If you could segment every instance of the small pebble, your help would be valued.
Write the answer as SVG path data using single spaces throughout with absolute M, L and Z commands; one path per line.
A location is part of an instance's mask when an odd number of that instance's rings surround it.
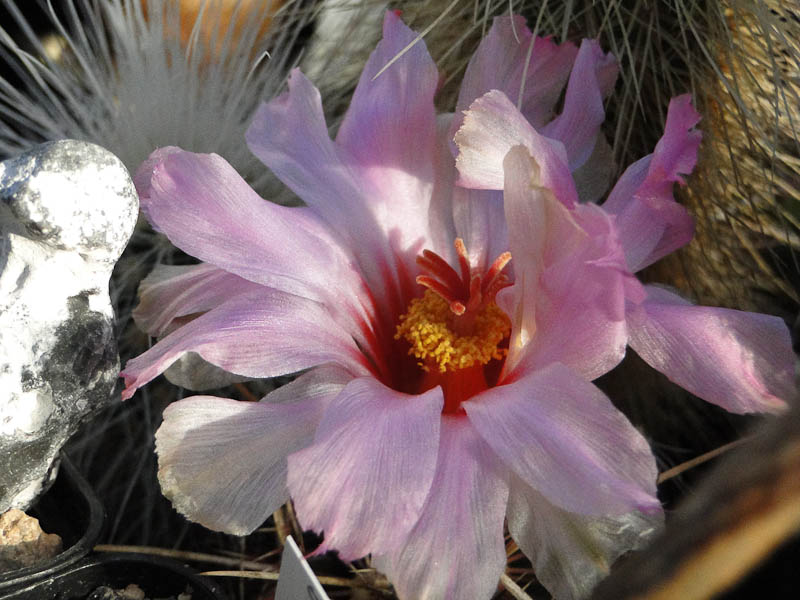
M 145 596 L 145 592 L 141 588 L 135 584 L 131 584 L 121 589 L 115 589 L 108 586 L 101 586 L 97 588 L 87 596 L 86 600 L 151 600 Z M 152 600 L 193 600 L 191 592 L 187 587 L 187 591 L 174 596 L 153 598 Z
M 50 534 L 43 531 L 40 526 L 38 519 L 31 517 L 19 509 L 11 509 L 0 515 L 0 572 L 32 566 L 40 562 L 56 556 L 62 550 L 62 539 L 56 534 Z

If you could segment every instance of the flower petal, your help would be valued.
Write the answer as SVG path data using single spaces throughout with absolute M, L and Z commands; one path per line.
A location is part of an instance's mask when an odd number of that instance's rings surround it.
M 261 525 L 267 517 L 290 498 L 286 484 L 286 456 L 311 442 L 315 428 L 322 414 L 322 403 L 319 399 L 276 405 L 263 402 L 244 402 L 207 396 L 196 396 L 170 404 L 164 412 L 164 420 L 156 434 L 156 450 L 159 461 L 159 479 L 163 493 L 180 513 L 208 528 L 238 535 L 246 535 Z
M 423 42 L 417 43 L 376 79 L 375 74 L 417 36 L 390 10 L 385 15 L 382 40 L 372 54 L 364 70 L 335 143 L 329 137 L 318 89 L 297 69 L 292 71 L 287 92 L 259 108 L 246 136 L 250 148 L 278 177 L 344 235 L 351 235 L 361 243 L 377 244 L 378 239 L 363 239 L 379 223 L 387 233 L 393 229 L 412 235 L 425 210 L 420 204 L 430 195 L 434 177 L 431 166 L 435 144 L 436 126 L 433 100 L 438 74 Z
M 438 80 L 438 72 L 423 42 L 419 40 L 379 76 L 379 71 L 417 38 L 417 34 L 407 27 L 395 12 L 386 11 L 383 27 L 383 38 L 372 53 L 362 73 L 335 141 L 355 160 L 361 177 L 367 180 L 381 197 L 373 199 L 392 211 L 392 218 L 404 226 L 409 218 L 419 226 L 408 227 L 409 231 L 425 231 L 427 227 L 427 204 L 434 178 L 432 160 L 436 142 L 436 123 L 433 99 Z
M 394 11 L 386 11 L 383 25 L 383 38 L 372 53 L 362 73 L 336 138 L 336 144 L 341 148 L 364 190 L 365 206 L 362 221 L 368 216 L 374 223 L 370 229 L 379 232 L 378 241 L 366 243 L 376 250 L 381 244 L 392 249 L 383 259 L 390 267 L 382 273 L 396 273 L 402 269 L 410 273 L 416 272 L 416 257 L 424 248 L 429 248 L 432 234 L 429 212 L 434 185 L 440 174 L 435 172 L 437 148 L 437 126 L 433 98 L 438 84 L 438 72 L 422 40 L 406 26 Z M 362 269 L 369 274 L 382 272 L 379 260 L 367 262 L 361 258 Z M 353 242 L 358 248 L 364 245 L 365 228 L 354 235 Z M 341 222 L 343 230 L 353 231 L 353 222 Z M 397 287 L 409 284 L 400 277 L 394 282 Z M 380 71 L 401 53 L 400 57 L 385 70 Z M 444 167 L 449 171 L 453 167 L 449 164 Z
M 230 373 L 206 361 L 199 355 L 193 352 L 187 352 L 167 368 L 163 373 L 166 379 L 173 385 L 195 392 L 199 392 L 216 389 L 249 380 L 251 378 Z
M 329 135 L 323 112 L 319 90 L 297 69 L 292 69 L 288 81 L 288 91 L 259 107 L 246 134 L 246 141 L 252 152 L 307 204 L 325 217 L 330 222 L 338 222 L 337 212 L 343 211 L 355 217 L 363 204 L 362 192 L 352 172 Z
M 219 305 L 233 296 L 258 291 L 261 286 L 210 264 L 204 263 L 190 266 L 157 265 L 149 275 L 139 284 L 139 303 L 133 312 L 133 316 L 138 327 L 154 337 L 161 337 L 175 326 L 174 319 L 205 312 Z
M 670 190 L 664 198 L 658 199 L 635 196 L 633 201 L 629 203 L 623 212 L 616 215 L 619 237 L 624 247 L 628 267 L 631 272 L 636 272 L 642 269 L 690 242 L 694 235 L 694 223 L 692 218 L 684 207 L 673 200 Z
M 554 106 L 566 83 L 578 49 L 569 41 L 558 46 L 549 38 L 533 37 L 522 16 L 502 16 L 494 18 L 491 28 L 472 57 L 463 78 L 455 114 L 467 109 L 472 102 L 490 90 L 498 90 L 515 101 L 522 92 L 521 111 L 532 125 L 537 128 L 542 126 L 552 118 Z M 524 88 L 522 84 L 522 76 L 527 62 L 527 75 Z
M 453 264 L 458 260 L 454 252 L 453 242 L 457 235 L 453 219 L 453 197 L 454 191 L 461 188 L 455 187 L 454 183 L 457 173 L 455 166 L 455 160 L 450 145 L 452 141 L 451 126 L 455 116 L 451 112 L 437 116 L 437 150 L 434 156 L 435 162 L 434 168 L 437 174 L 431 197 L 428 216 L 430 232 L 429 249 L 438 254 Z
M 669 183 L 674 182 L 686 184 L 681 175 L 687 175 L 691 173 L 697 161 L 697 151 L 702 139 L 702 133 L 694 129 L 701 118 L 700 114 L 692 107 L 690 95 L 686 94 L 672 99 L 669 104 L 664 134 L 655 147 L 649 173 L 650 178 L 649 185 L 671 189 Z
M 254 282 L 318 300 L 328 300 L 336 289 L 338 302 L 342 303 L 341 290 L 351 289 L 360 294 L 363 285 L 353 267 L 348 251 L 332 240 L 325 225 L 306 208 L 277 206 L 260 198 L 224 159 L 216 155 L 193 154 L 174 148 L 157 150 L 137 172 L 136 179 L 142 209 L 154 227 L 165 234 L 177 246 L 193 256 Z M 357 305 L 356 298 L 344 298 Z
M 335 548 L 346 561 L 372 552 L 383 552 L 398 545 L 417 520 L 434 475 L 439 436 L 439 423 L 443 400 L 441 389 L 437 387 L 421 395 L 406 395 L 386 387 L 374 378 L 361 378 L 351 381 L 331 403 L 319 426 L 313 445 L 289 457 L 289 486 L 298 516 L 304 528 L 324 532 L 325 539 L 318 553 Z
M 129 361 L 121 374 L 125 378 L 126 388 L 121 396 L 126 400 L 139 388 L 154 378 L 187 352 L 195 352 L 211 363 L 229 372 L 250 377 L 270 377 L 294 372 L 325 363 L 334 362 L 348 368 L 355 374 L 366 374 L 365 359 L 350 336 L 333 321 L 323 306 L 310 300 L 266 288 L 259 293 L 238 296 L 202 315 L 165 337 L 145 353 Z
M 430 200 L 430 189 L 421 197 L 389 193 L 383 188 L 375 188 L 355 158 L 330 139 L 325 122 L 319 92 L 301 72 L 295 69 L 291 73 L 288 83 L 288 91 L 259 108 L 246 136 L 250 148 L 269 168 L 326 222 L 329 230 L 349 248 L 353 248 L 353 256 L 379 305 L 389 314 L 397 314 L 404 309 L 408 298 L 398 299 L 396 292 L 404 286 L 413 286 L 413 278 L 400 275 L 400 271 L 413 272 L 415 256 L 426 242 L 427 223 L 420 229 L 423 217 L 427 218 L 427 204 Z M 404 184 L 404 194 L 413 186 L 411 176 Z M 423 157 L 432 162 L 435 154 L 431 145 L 431 153 Z M 435 122 L 431 122 L 430 136 L 435 136 Z M 426 188 L 427 182 L 422 182 L 420 189 Z
M 509 468 L 559 508 L 586 515 L 620 515 L 632 510 L 655 511 L 661 507 L 655 495 L 657 471 L 655 460 L 647 442 L 599 389 L 562 365 L 552 364 L 544 369 L 506 384 L 489 389 L 462 404 L 475 428 Z
M 629 315 L 630 345 L 645 361 L 677 384 L 703 399 L 736 413 L 763 411 L 776 412 L 786 407 L 785 402 L 798 397 L 794 379 L 794 357 L 789 330 L 782 319 L 772 316 L 727 309 L 692 305 L 677 295 L 661 288 L 646 286 L 648 297 L 641 305 L 632 307 Z
M 524 145 L 540 165 L 542 185 L 550 189 L 563 204 L 571 209 L 577 202 L 577 192 L 567 164 L 567 155 L 562 143 L 545 137 L 536 132 L 523 116 L 503 93 L 495 90 L 491 91 L 472 103 L 464 118 L 464 122 L 454 138 L 459 150 L 456 162 L 460 177 L 457 183 L 466 187 L 481 189 L 502 189 L 504 184 L 503 161 L 513 146 Z
M 139 303 L 132 313 L 138 327 L 154 337 L 162 337 L 203 313 L 216 307 L 236 295 L 258 292 L 262 286 L 207 263 L 186 266 L 158 265 L 139 285 Z M 249 379 L 242 376 L 229 373 L 209 363 L 193 352 L 188 352 L 163 372 L 171 384 L 193 391 L 203 391 L 222 387 Z
M 498 296 L 498 301 L 512 319 L 512 332 L 504 372 L 517 375 L 534 371 L 553 362 L 562 362 L 590 379 L 600 376 L 618 364 L 624 355 L 627 338 L 625 318 L 625 280 L 630 277 L 625 270 L 624 257 L 617 241 L 611 220 L 597 207 L 592 205 L 578 205 L 571 211 L 558 202 L 541 181 L 538 166 L 525 148 L 518 146 L 509 153 L 504 163 L 506 179 L 504 201 L 510 248 L 515 269 L 515 285 Z
M 299 400 L 314 399 L 322 399 L 326 408 L 329 401 L 336 397 L 345 385 L 355 378 L 347 370 L 334 364 L 328 364 L 315 367 L 299 376 L 294 380 L 271 391 L 262 401 L 274 403 L 291 403 Z
M 628 168 L 615 186 L 603 207 L 608 213 L 616 215 L 620 238 L 624 246 L 628 264 L 632 272 L 638 271 L 689 242 L 693 236 L 693 223 L 685 208 L 674 201 L 672 190 L 674 182 L 684 183 L 682 176 L 690 173 L 695 165 L 702 133 L 693 129 L 701 117 L 691 105 L 691 100 L 688 94 L 671 99 L 664 134 L 657 144 L 653 154 L 639 160 Z
M 581 203 L 597 202 L 606 194 L 611 183 L 612 174 L 616 172 L 616 165 L 613 155 L 613 150 L 603 135 L 599 135 L 592 153 L 583 165 L 574 170 L 572 174 L 579 197 Z
M 605 115 L 603 105 L 603 90 L 601 86 L 601 79 L 607 86 L 607 80 L 616 80 L 617 64 L 612 53 L 604 54 L 597 41 L 587 39 L 582 42 L 569 79 L 562 113 L 541 130 L 543 135 L 560 141 L 564 144 L 568 158 L 570 171 L 574 171 L 586 162 L 595 147 Z
M 385 287 L 384 276 L 397 270 L 397 260 L 413 270 L 415 257 L 429 238 L 428 206 L 435 178 L 433 164 L 436 151 L 436 121 L 433 99 L 438 79 L 437 70 L 422 41 L 415 44 L 378 77 L 378 72 L 417 37 L 393 11 L 386 11 L 383 28 L 383 38 L 367 62 L 334 144 L 329 138 L 318 91 L 298 70 L 293 71 L 289 80 L 289 91 L 260 108 L 247 134 L 247 140 L 253 152 L 285 183 L 355 247 L 368 250 L 357 254 L 356 258 L 375 289 Z M 399 280 L 391 285 L 404 285 Z
M 503 207 L 503 197 L 501 192 L 490 190 L 473 190 L 465 188 L 453 187 L 452 209 L 457 235 L 463 240 L 468 253 L 471 265 L 480 272 L 484 272 L 500 254 L 508 250 L 508 238 Z
M 513 476 L 509 494 L 508 519 L 509 531 L 523 552 L 531 561 L 536 577 L 554 597 L 560 600 L 578 600 L 588 597 L 594 586 L 608 574 L 615 560 L 626 552 L 644 547 L 663 524 L 663 513 L 643 514 L 637 511 L 615 516 L 590 517 L 568 512 L 550 503 L 546 498 L 517 478 Z
M 375 566 L 388 575 L 401 599 L 410 600 L 479 600 L 488 599 L 495 591 L 506 562 L 503 534 L 503 522 L 508 492 L 507 483 L 501 475 L 494 455 L 465 418 L 445 416 L 442 421 L 436 473 L 420 517 L 400 549 L 373 558 Z

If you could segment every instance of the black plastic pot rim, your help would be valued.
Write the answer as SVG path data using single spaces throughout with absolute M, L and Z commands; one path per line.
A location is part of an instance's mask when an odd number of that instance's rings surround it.
M 104 508 L 89 484 L 65 453 L 61 453 L 59 472 L 56 478 L 66 478 L 72 490 L 80 499 L 86 512 L 87 526 L 78 540 L 53 558 L 41 562 L 33 566 L 17 569 L 0 574 L 0 598 L 5 598 L 4 591 L 26 586 L 37 581 L 49 578 L 66 569 L 80 560 L 90 552 L 99 538 L 104 524 Z
M 193 600 L 225 600 L 226 596 L 214 581 L 203 578 L 186 565 L 167 558 L 135 553 L 110 553 L 91 556 L 78 562 L 46 579 L 39 579 L 5 594 L 0 592 L 1 600 L 56 600 L 84 598 L 99 587 L 106 586 L 119 590 L 130 584 L 136 584 L 150 597 L 160 597 L 166 594 L 176 596 L 188 587 L 191 591 Z M 165 592 L 165 586 L 171 589 Z

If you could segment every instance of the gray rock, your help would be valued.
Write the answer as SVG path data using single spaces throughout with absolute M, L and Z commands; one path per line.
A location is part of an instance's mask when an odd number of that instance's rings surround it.
M 108 292 L 110 274 L 132 232 L 138 215 L 138 199 L 127 170 L 117 158 L 96 144 L 66 140 L 44 144 L 0 164 L 0 514 L 11 507 L 24 509 L 53 481 L 59 449 L 85 419 L 114 400 L 118 383 L 119 361 L 113 330 L 114 317 Z

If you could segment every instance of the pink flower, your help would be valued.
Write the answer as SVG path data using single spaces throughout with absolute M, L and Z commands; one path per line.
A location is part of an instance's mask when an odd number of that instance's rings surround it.
M 384 21 L 384 37 L 367 64 L 335 141 L 330 140 L 317 89 L 297 70 L 291 74 L 288 92 L 261 107 L 247 136 L 251 148 L 308 206 L 290 209 L 265 202 L 217 155 L 195 155 L 172 147 L 156 151 L 135 175 L 143 209 L 153 225 L 203 265 L 161 269 L 143 283 L 138 319 L 160 342 L 125 367 L 126 398 L 189 351 L 230 372 L 254 378 L 306 371 L 256 404 L 198 395 L 168 406 L 156 438 L 162 489 L 180 512 L 210 528 L 245 535 L 292 496 L 302 526 L 325 533 L 320 552 L 335 548 L 345 560 L 372 553 L 376 565 L 390 576 L 401 598 L 490 598 L 506 563 L 503 522 L 534 565 L 541 581 L 561 599 L 585 596 L 619 554 L 642 543 L 661 522 L 654 460 L 646 441 L 590 381 L 619 363 L 637 319 L 649 325 L 652 305 L 629 269 L 633 245 L 625 241 L 624 209 L 611 213 L 577 198 L 597 198 L 603 185 L 586 168 L 603 164 L 602 97 L 612 86 L 617 67 L 595 42 L 559 45 L 537 38 L 522 100 L 523 116 L 503 104 L 502 91 L 519 90 L 531 35 L 521 20 L 498 19 L 470 64 L 458 107 L 472 107 L 459 132 L 461 179 L 505 192 L 458 188 L 450 141 L 462 117 L 434 115 L 433 97 L 439 74 L 421 42 L 378 78 L 373 76 L 416 36 L 390 11 Z M 751 330 L 735 332 L 753 360 L 748 386 L 771 384 L 757 361 L 782 358 L 783 349 L 752 347 Z M 669 171 L 655 169 L 651 178 L 626 174 L 614 190 L 669 189 Z M 663 144 L 693 162 L 696 145 L 686 129 L 671 135 L 669 125 Z M 657 248 L 670 247 L 672 221 L 661 220 Z M 569 76 L 564 111 L 553 119 L 552 109 Z M 482 150 L 481 134 L 499 135 Z M 506 117 L 516 129 L 500 128 Z M 670 212 L 657 204 L 654 215 Z

